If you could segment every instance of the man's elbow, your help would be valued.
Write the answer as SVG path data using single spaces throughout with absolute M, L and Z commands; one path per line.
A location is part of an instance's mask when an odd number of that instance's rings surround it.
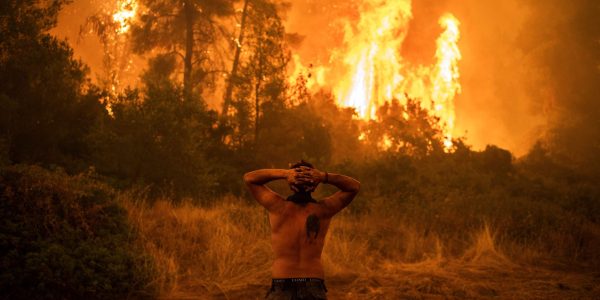
M 352 186 L 351 191 L 354 195 L 358 194 L 358 193 L 360 190 L 360 186 L 361 186 L 360 182 L 356 181 L 354 185 Z
M 248 173 L 243 174 L 243 180 L 246 185 L 247 185 L 251 184 L 252 178 L 252 176 L 249 171 Z

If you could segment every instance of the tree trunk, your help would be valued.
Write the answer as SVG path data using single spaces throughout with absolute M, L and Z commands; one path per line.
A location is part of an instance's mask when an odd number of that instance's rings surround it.
M 184 74 L 183 83 L 184 97 L 185 101 L 190 101 L 192 97 L 192 65 L 194 42 L 193 30 L 194 20 L 194 9 L 190 0 L 186 0 L 188 1 L 184 1 L 184 8 L 186 31 L 185 49 L 184 62 Z
M 255 145 L 258 141 L 259 135 L 259 125 L 260 99 L 259 94 L 260 96 L 260 87 L 262 82 L 263 70 L 263 55 L 261 47 L 262 45 L 260 38 L 259 39 L 257 51 L 259 51 L 258 56 L 258 61 L 259 65 L 256 73 L 255 96 Z M 259 32 L 259 36 L 261 35 Z
M 236 46 L 235 54 L 232 67 L 228 81 L 224 100 L 223 104 L 222 115 L 224 119 L 227 115 L 228 111 L 232 99 L 233 88 L 233 84 L 235 79 L 237 75 L 237 71 L 239 63 L 239 59 L 241 51 L 244 35 L 245 24 L 247 13 L 248 4 L 250 0 L 244 0 L 244 4 L 243 8 L 239 34 Z
M 255 127 L 254 125 L 255 133 L 254 137 L 255 139 L 255 143 L 258 142 L 259 130 L 259 101 L 260 83 L 261 85 L 260 79 L 258 79 L 255 86 Z

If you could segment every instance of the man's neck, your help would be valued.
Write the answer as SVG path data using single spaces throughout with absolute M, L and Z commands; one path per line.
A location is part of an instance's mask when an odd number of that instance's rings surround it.
M 290 201 L 300 205 L 305 205 L 312 202 L 312 203 L 316 203 L 316 202 L 312 197 L 311 193 L 309 192 L 297 192 L 287 197 L 286 201 Z

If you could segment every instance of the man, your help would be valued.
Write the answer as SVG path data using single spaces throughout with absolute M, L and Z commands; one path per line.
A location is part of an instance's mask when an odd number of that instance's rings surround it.
M 244 175 L 244 180 L 254 198 L 268 210 L 271 227 L 272 248 L 275 256 L 272 268 L 272 286 L 266 299 L 326 299 L 326 288 L 324 282 L 324 273 L 321 261 L 321 255 L 331 218 L 349 204 L 359 191 L 360 183 L 356 180 L 347 176 L 324 172 L 316 169 L 311 164 L 301 160 L 287 169 L 263 169 L 250 172 Z M 315 201 L 311 194 L 320 182 L 333 185 L 341 190 L 321 201 Z M 294 193 L 286 199 L 265 186 L 269 181 L 285 179 Z

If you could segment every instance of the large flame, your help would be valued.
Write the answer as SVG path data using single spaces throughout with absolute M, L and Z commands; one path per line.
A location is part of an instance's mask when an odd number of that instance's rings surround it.
M 436 53 L 437 63 L 432 75 L 431 100 L 434 106 L 434 114 L 439 117 L 444 126 L 444 144 L 447 150 L 452 146 L 452 136 L 455 123 L 454 98 L 460 92 L 461 88 L 459 81 L 459 70 L 457 64 L 461 58 L 461 54 L 457 44 L 460 36 L 459 27 L 459 22 L 452 14 L 446 14 L 440 18 L 439 23 L 445 30 L 437 40 L 437 49 Z
M 454 99 L 461 89 L 459 77 L 458 61 L 462 58 L 457 44 L 460 36 L 459 21 L 451 14 L 444 14 L 438 21 L 443 30 L 436 42 L 437 47 L 432 65 L 416 65 L 404 59 L 399 53 L 409 29 L 409 23 L 412 17 L 411 0 L 363 0 L 360 6 L 360 16 L 357 22 L 348 21 L 345 27 L 344 46 L 333 51 L 332 61 L 343 60 L 343 67 L 331 66 L 326 77 L 337 81 L 324 84 L 331 86 L 340 106 L 354 107 L 358 117 L 366 120 L 375 119 L 377 109 L 387 101 L 395 99 L 405 103 L 407 96 L 418 101 L 435 116 L 439 119 L 439 124 L 443 131 L 445 149 L 450 150 L 452 146 L 452 139 L 455 122 Z M 303 66 L 295 60 L 296 69 Z M 317 84 L 322 86 L 317 79 Z
M 362 14 L 356 28 L 347 24 L 345 35 L 346 51 L 343 55 L 343 61 L 349 69 L 345 76 L 335 85 L 333 89 L 338 98 L 339 105 L 354 107 L 360 117 L 365 119 L 374 118 L 378 107 L 398 94 L 405 93 L 398 89 L 404 79 L 402 75 L 403 71 L 403 62 L 399 54 L 399 50 L 407 33 L 408 23 L 411 17 L 411 0 L 392 1 L 372 0 L 364 2 L 361 10 Z

